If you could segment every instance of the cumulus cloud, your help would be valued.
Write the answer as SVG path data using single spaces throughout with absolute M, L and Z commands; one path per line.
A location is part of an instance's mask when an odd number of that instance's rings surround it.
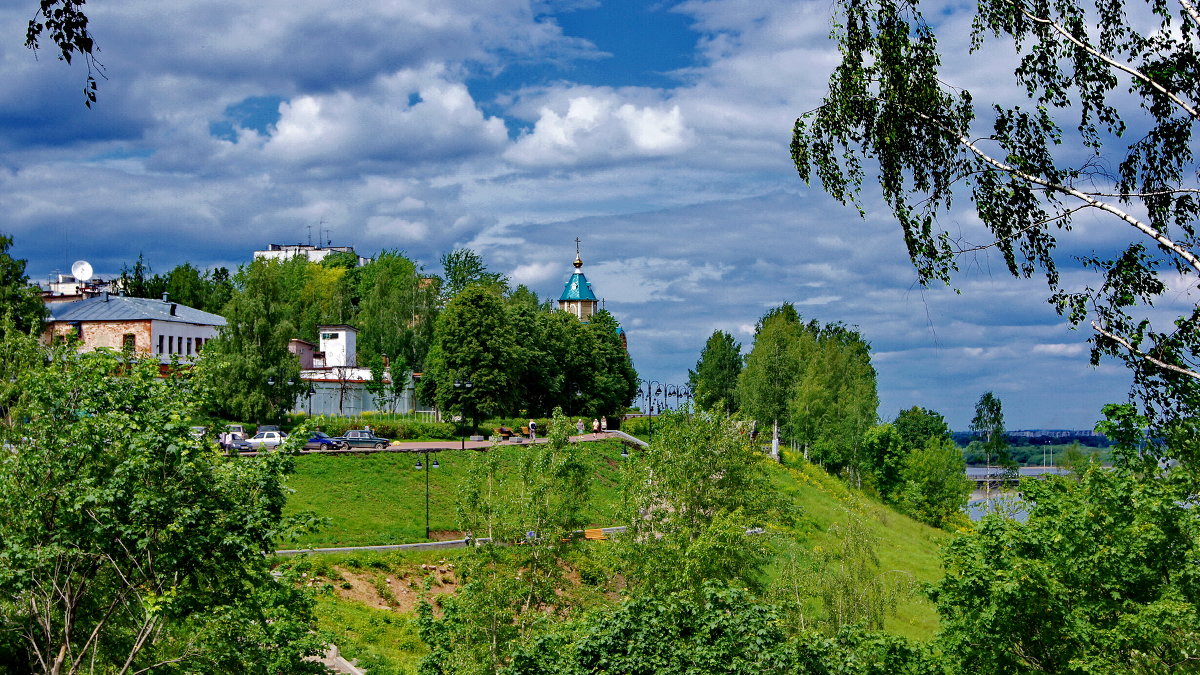
M 419 71 L 402 71 L 383 77 L 364 93 L 337 92 L 332 94 L 301 96 L 280 104 L 280 118 L 262 149 L 266 155 L 286 162 L 306 165 L 335 162 L 343 164 L 371 160 L 415 162 L 436 159 L 440 161 L 499 148 L 507 139 L 504 123 L 500 118 L 485 116 L 476 105 L 465 85 L 448 79 L 440 67 Z
M 543 106 L 532 130 L 522 135 L 505 154 L 506 159 L 525 167 L 557 167 L 603 163 L 632 158 L 668 156 L 679 152 L 691 144 L 692 134 L 685 123 L 679 106 L 638 106 L 621 100 L 616 94 L 595 92 L 568 98 L 565 111 Z

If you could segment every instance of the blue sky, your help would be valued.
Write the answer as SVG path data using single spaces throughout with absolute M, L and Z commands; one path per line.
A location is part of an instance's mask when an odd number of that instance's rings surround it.
M 1044 283 L 1009 278 L 1000 262 L 985 255 L 964 261 L 957 289 L 918 287 L 897 226 L 876 203 L 865 219 L 798 180 L 787 154 L 793 120 L 818 102 L 837 53 L 828 39 L 833 4 L 787 0 L 595 1 L 461 0 L 368 0 L 348 6 L 334 1 L 134 0 L 88 5 L 106 73 L 93 111 L 82 105 L 83 70 L 22 48 L 24 26 L 35 5 L 27 0 L 2 0 L 0 12 L 0 225 L 37 279 L 87 258 L 100 273 L 114 273 L 142 253 L 157 272 L 182 263 L 236 267 L 268 243 L 302 242 L 323 223 L 335 241 L 370 255 L 383 248 L 400 249 L 434 270 L 440 254 L 456 247 L 474 247 L 492 267 L 545 296 L 560 293 L 580 236 L 589 280 L 625 326 L 638 372 L 657 381 L 682 382 L 712 330 L 728 330 L 749 348 L 754 323 L 768 308 L 791 300 L 805 317 L 857 326 L 874 347 L 883 419 L 915 404 L 942 411 L 955 428 L 966 428 L 978 396 L 991 389 L 1003 400 L 1009 428 L 1088 428 L 1104 402 L 1124 399 L 1129 376 L 1117 365 L 1087 366 L 1086 335 L 1067 329 L 1046 303 Z M 1004 57 L 986 53 L 949 62 L 952 80 L 1005 97 Z M 1081 222 L 1065 253 L 1104 251 L 1122 241 L 1105 223 Z M 971 213 L 948 213 L 945 224 L 969 240 L 983 241 Z M 950 40 L 965 40 L 967 17 L 951 11 L 940 16 Z M 1068 265 L 1068 282 L 1087 281 Z

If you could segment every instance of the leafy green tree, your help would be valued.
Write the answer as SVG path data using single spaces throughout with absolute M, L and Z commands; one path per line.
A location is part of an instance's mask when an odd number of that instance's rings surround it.
M 738 377 L 742 370 L 744 360 L 741 351 L 741 346 L 730 333 L 722 331 L 714 331 L 707 341 L 694 370 L 689 370 L 689 385 L 694 394 L 696 405 L 703 409 L 720 410 L 730 415 L 737 410 L 736 392 Z
M 767 314 L 759 323 L 753 346 L 738 380 L 736 395 L 742 413 L 764 425 L 775 426 L 788 420 L 788 404 L 794 384 L 803 371 L 803 363 L 815 348 L 815 337 L 804 331 L 791 303 L 785 303 L 782 307 Z
M 1160 472 L 1153 460 L 1145 463 L 1144 417 L 1137 424 L 1137 437 L 1127 436 L 1115 451 L 1112 470 L 1093 465 L 1078 479 L 1053 476 L 1021 483 L 1028 518 L 1022 522 L 995 514 L 985 516 L 976 529 L 952 540 L 944 555 L 946 574 L 933 595 L 943 623 L 938 643 L 959 673 L 1172 673 L 1196 671 L 1194 647 L 1200 637 L 1200 584 L 1195 563 L 1200 551 L 1200 515 L 1192 505 L 1194 482 L 1187 469 Z M 1171 439 L 1181 452 L 1196 452 L 1198 443 L 1194 434 Z M 1126 412 L 1111 406 L 1105 410 L 1111 419 Z
M 901 438 L 902 445 L 908 449 L 923 448 L 930 438 L 947 441 L 952 440 L 951 431 L 943 416 L 935 411 L 916 406 L 907 409 L 901 410 L 892 424 Z
M 876 372 L 871 364 L 869 346 L 857 332 L 837 324 L 818 327 L 810 322 L 805 331 L 814 334 L 817 343 L 802 364 L 802 373 L 794 384 L 788 404 L 789 426 L 793 440 L 797 441 L 809 457 L 834 472 L 844 471 L 861 487 L 861 474 L 868 462 L 863 453 L 862 442 L 864 433 L 877 422 L 878 396 L 876 386 Z
M 519 453 L 516 471 L 503 469 L 504 450 L 495 449 L 474 465 L 460 492 L 459 506 L 463 529 L 474 537 L 488 537 L 459 560 L 458 571 L 464 583 L 454 597 L 441 599 L 443 617 L 434 618 L 431 604 L 425 601 L 419 609 L 419 627 L 431 653 L 421 663 L 421 673 L 495 673 L 508 662 L 510 655 L 546 617 L 546 610 L 563 606 L 567 601 L 570 585 L 563 575 L 564 561 L 581 545 L 574 532 L 586 524 L 582 509 L 587 502 L 590 476 L 575 444 L 567 442 L 572 423 L 556 408 L 549 429 L 549 442 L 512 450 Z
M 659 418 L 650 447 L 631 455 L 625 480 L 628 532 L 621 541 L 623 570 L 632 588 L 638 592 L 659 593 L 696 589 L 697 579 L 762 588 L 762 569 L 769 556 L 763 537 L 747 536 L 746 530 L 764 525 L 769 503 L 763 456 L 735 423 L 719 413 L 701 411 L 691 414 L 668 412 Z
M 459 413 L 476 428 L 482 418 L 506 413 L 514 407 L 518 364 L 514 356 L 514 333 L 503 301 L 494 288 L 484 285 L 471 285 L 455 296 L 438 316 L 434 342 L 430 350 L 421 382 L 421 391 L 423 399 L 435 401 L 440 410 Z
M 9 252 L 12 242 L 11 237 L 0 235 L 0 307 L 5 314 L 11 313 L 14 329 L 24 333 L 34 332 L 40 334 L 43 320 L 47 317 L 47 311 L 40 297 L 38 289 L 30 284 L 26 271 L 26 260 L 12 258 Z
M 999 465 L 1009 471 L 1015 471 L 1016 463 L 1012 461 L 1009 455 L 1001 401 L 990 391 L 982 394 L 976 405 L 976 410 L 970 426 L 971 431 L 983 438 L 982 448 L 985 454 L 985 460 L 990 466 L 992 455 L 996 456 Z
M 1007 43 L 1017 55 L 1011 80 L 1029 103 L 982 105 L 942 70 L 943 57 L 959 62 L 967 53 L 947 54 L 915 0 L 840 0 L 835 35 L 842 55 L 822 104 L 796 121 L 792 146 L 794 164 L 805 181 L 815 176 L 832 196 L 865 212 L 860 193 L 864 180 L 877 177 L 883 197 L 899 224 L 920 281 L 951 281 L 960 254 L 996 248 L 1013 276 L 1045 275 L 1053 303 L 1072 325 L 1090 324 L 1093 364 L 1106 354 L 1127 364 L 1146 409 L 1165 421 L 1195 410 L 1200 400 L 1200 311 L 1192 301 L 1171 320 L 1161 322 L 1144 308 L 1174 297 L 1181 284 L 1192 289 L 1200 269 L 1195 135 L 1200 115 L 1195 103 L 1200 71 L 1192 67 L 1199 13 L 1192 2 L 1046 3 L 978 0 L 969 48 L 974 51 L 988 41 Z M 1057 262 L 1060 243 L 1081 251 L 1101 245 L 1092 228 L 1071 227 L 1077 217 L 1109 223 L 1125 233 L 1108 251 L 1078 258 L 1097 278 L 1082 288 L 1062 283 Z M 951 228 L 938 222 L 956 196 L 969 195 L 988 240 L 967 243 L 956 236 L 961 216 L 953 211 Z
M 230 418 L 258 422 L 277 419 L 293 405 L 301 388 L 299 361 L 287 348 L 288 342 L 297 335 L 291 314 L 292 292 L 281 272 L 288 262 L 258 259 L 240 270 L 236 278 L 237 290 L 222 313 L 228 324 L 221 328 L 217 338 L 205 345 L 205 355 L 211 365 L 203 371 L 211 390 L 225 392 L 211 402 L 215 411 Z
M 139 253 L 138 259 L 133 266 L 123 265 L 120 275 L 117 280 L 117 288 L 130 297 L 147 298 L 159 298 L 167 289 L 167 278 L 160 275 L 152 274 L 152 270 L 145 262 L 143 253 Z
M 508 280 L 501 274 L 487 271 L 487 267 L 480 255 L 471 249 L 456 249 L 451 252 L 443 255 L 440 260 L 444 274 L 442 282 L 442 298 L 447 301 L 455 297 L 468 287 L 477 284 L 487 286 L 502 294 L 508 290 Z
M 364 363 L 388 354 L 394 372 L 421 369 L 433 339 L 433 333 L 437 311 L 437 300 L 434 285 L 423 276 L 415 263 L 398 252 L 384 250 L 369 264 L 359 269 L 359 300 L 356 324 L 359 329 L 359 345 Z
M 624 412 L 637 393 L 638 377 L 631 360 L 621 341 L 618 321 L 606 310 L 598 310 L 587 324 L 581 324 L 584 332 L 589 338 L 586 343 L 589 348 L 587 357 L 592 363 L 593 377 L 582 384 L 583 395 L 593 416 L 614 416 Z
M 912 448 L 906 445 L 904 440 L 893 424 L 884 424 L 874 426 L 866 431 L 862 442 L 864 465 L 864 471 L 871 476 L 874 487 L 885 501 L 890 501 L 902 484 L 901 473 L 906 459 Z
M 748 590 L 704 584 L 694 593 L 635 597 L 609 610 L 592 613 L 540 635 L 520 647 L 508 672 L 518 675 L 582 675 L 586 673 L 620 675 L 689 675 L 699 673 L 750 675 L 762 673 L 810 673 L 816 675 L 930 675 L 946 672 L 930 647 L 889 634 L 848 627 L 832 637 L 810 632 L 794 635 L 786 633 L 778 608 L 757 599 Z
M 907 453 L 900 475 L 900 485 L 895 500 L 900 509 L 914 518 L 933 526 L 945 528 L 965 522 L 962 510 L 968 503 L 973 484 L 965 475 L 965 462 L 958 446 L 949 440 L 931 435 L 924 445 Z
M 319 666 L 303 658 L 321 652 L 323 637 L 314 633 L 313 598 L 286 575 L 275 579 L 266 555 L 294 526 L 281 515 L 288 495 L 283 481 L 293 462 L 288 452 L 229 462 L 216 451 L 211 437 L 195 437 L 190 428 L 201 419 L 200 402 L 210 395 L 189 370 L 162 381 L 156 359 L 140 360 L 105 350 L 77 354 L 72 346 L 42 347 L 33 338 L 10 332 L 0 343 L 17 385 L 3 394 L 9 414 L 0 420 L 0 510 L 0 666 L 12 672 L 65 673 L 203 672 L 234 673 L 320 672 Z

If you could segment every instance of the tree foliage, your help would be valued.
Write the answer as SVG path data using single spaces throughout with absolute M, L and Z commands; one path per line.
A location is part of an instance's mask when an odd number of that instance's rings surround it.
M 822 324 L 814 320 L 804 323 L 789 302 L 762 317 L 750 354 L 738 379 L 737 398 L 742 413 L 765 426 L 779 425 L 782 437 L 797 443 L 806 455 L 835 472 L 845 469 L 857 474 L 867 461 L 862 452 L 862 436 L 876 421 L 877 406 L 876 373 L 871 363 L 869 346 L 857 332 L 839 324 Z
M 962 253 L 995 248 L 1015 277 L 1045 276 L 1054 306 L 1074 325 L 1091 325 L 1092 363 L 1104 356 L 1116 357 L 1130 367 L 1145 410 L 1166 420 L 1195 409 L 1200 399 L 1200 311 L 1194 304 L 1169 322 L 1152 322 L 1147 307 L 1172 299 L 1181 287 L 1195 289 L 1200 262 L 1196 251 L 1200 205 L 1194 152 L 1200 72 L 1196 67 L 1200 13 L 1192 2 L 1110 2 L 978 0 L 970 43 L 972 51 L 988 40 L 1009 43 L 1017 56 L 1012 78 L 1029 104 L 978 106 L 972 94 L 947 79 L 935 29 L 914 0 L 840 0 L 834 34 L 842 54 L 822 103 L 795 123 L 792 148 L 794 164 L 805 181 L 815 176 L 832 196 L 865 212 L 860 188 L 869 175 L 877 177 L 884 200 L 901 226 L 908 251 L 922 282 L 950 281 Z M 1081 217 L 1125 232 L 1113 249 L 1076 258 L 1095 278 L 1083 287 L 1063 281 L 1060 243 L 1087 251 L 1105 243 L 1094 228 L 1072 228 Z M 950 216 L 953 197 L 968 194 L 990 241 L 977 245 L 954 238 L 941 220 Z
M 41 333 L 42 324 L 48 313 L 40 297 L 38 289 L 30 284 L 26 271 L 26 261 L 22 259 L 14 259 L 9 253 L 12 243 L 11 237 L 0 235 L 0 308 L 0 312 L 11 314 L 12 326 L 21 333 Z M 0 329 L 9 324 L 0 322 Z M 0 330 L 0 338 L 5 334 Z
M 502 294 L 508 290 L 508 281 L 502 274 L 488 271 L 485 263 L 480 255 L 471 249 L 456 249 L 440 257 L 440 262 L 443 268 L 442 291 L 443 300 L 447 301 L 457 296 L 469 286 L 478 284 L 490 287 L 496 292 Z
M 993 455 L 997 457 L 999 465 L 1015 472 L 1016 464 L 1009 455 L 1001 400 L 990 391 L 984 393 L 977 402 L 974 416 L 971 421 L 970 428 L 972 432 L 982 439 L 982 448 L 986 456 L 986 461 L 990 463 Z
M 493 673 L 508 662 L 511 653 L 549 614 L 566 606 L 569 583 L 564 576 L 564 560 L 581 545 L 574 532 L 585 525 L 582 508 L 587 504 L 590 477 L 576 445 L 568 442 L 571 423 L 558 408 L 549 427 L 549 442 L 513 450 L 519 451 L 518 472 L 504 471 L 501 467 L 503 450 L 494 449 L 479 462 L 474 462 L 459 495 L 460 524 L 470 537 L 487 538 L 459 560 L 458 571 L 464 582 L 456 596 L 439 599 L 444 615 L 434 618 L 431 604 L 425 602 L 419 610 L 420 631 L 431 652 L 421 665 L 422 673 Z
M 1110 469 L 1093 464 L 1081 476 L 1023 480 L 1020 489 L 1029 514 L 1024 522 L 991 513 L 973 531 L 954 540 L 944 554 L 946 575 L 934 595 L 942 622 L 941 646 L 962 673 L 1042 672 L 1047 673 L 1172 673 L 1197 671 L 1195 646 L 1200 634 L 1200 577 L 1195 566 L 1200 538 L 1200 519 L 1194 507 L 1194 472 L 1185 468 L 1164 473 L 1142 450 L 1149 440 L 1141 433 L 1145 417 L 1129 416 L 1130 406 L 1107 408 L 1110 423 L 1120 426 L 1123 415 L 1138 426 L 1137 436 L 1127 436 L 1115 453 L 1115 466 Z M 1180 451 L 1196 452 L 1196 435 L 1190 434 L 1174 439 Z
M 201 380 L 184 371 L 163 382 L 155 359 L 139 360 L 105 350 L 77 354 L 73 345 L 45 348 L 30 337 L 10 334 L 0 344 L 16 387 L 4 390 L 1 405 L 9 412 L 0 422 L 0 543 L 0 671 L 48 673 L 218 672 L 228 673 L 318 672 L 317 666 L 301 659 L 321 650 L 322 637 L 313 633 L 312 599 L 289 579 L 273 577 L 265 554 L 291 527 L 281 515 L 287 495 L 283 480 L 292 467 L 287 452 L 229 462 L 218 453 L 211 439 L 192 435 L 205 393 Z
M 650 447 L 631 455 L 625 480 L 628 533 L 622 541 L 623 571 L 632 586 L 641 592 L 660 593 L 696 588 L 694 580 L 705 579 L 757 588 L 763 584 L 762 571 L 768 551 L 762 537 L 746 536 L 746 530 L 764 525 L 770 502 L 763 464 L 765 458 L 739 426 L 720 413 L 702 411 L 694 414 L 668 412 L 659 418 Z
M 707 341 L 694 370 L 689 370 L 689 385 L 694 394 L 696 405 L 703 409 L 720 410 L 730 415 L 737 410 L 736 391 L 738 377 L 742 370 L 744 361 L 741 351 L 741 346 L 730 333 L 722 331 L 714 331 Z
M 293 297 L 279 270 L 290 263 L 259 259 L 240 270 L 236 279 L 237 291 L 224 310 L 227 325 L 221 328 L 217 338 L 205 345 L 205 356 L 210 365 L 204 372 L 213 391 L 224 392 L 212 401 L 215 411 L 233 419 L 261 421 L 274 420 L 291 408 L 301 388 L 299 361 L 287 348 L 296 331 L 289 309 Z
M 460 414 L 475 426 L 485 417 L 503 414 L 514 408 L 518 365 L 514 351 L 514 334 L 502 299 L 493 288 L 483 285 L 472 285 L 453 297 L 438 317 L 435 336 L 421 384 L 421 392 L 426 399 L 435 401 L 440 409 Z

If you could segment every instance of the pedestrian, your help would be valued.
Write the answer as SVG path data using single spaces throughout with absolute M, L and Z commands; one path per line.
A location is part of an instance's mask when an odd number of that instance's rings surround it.
M 585 427 L 585 424 L 582 418 L 580 418 L 575 425 L 578 433 L 583 435 Z
M 529 423 L 530 435 L 530 439 L 532 440 L 536 439 L 537 424 L 535 420 L 530 419 Z
M 606 433 L 607 431 L 607 425 L 606 416 L 602 416 L 601 421 L 601 426 L 600 424 L 601 431 Z
M 592 422 L 592 429 L 593 433 L 599 433 L 600 429 L 600 425 L 598 420 L 594 418 Z

